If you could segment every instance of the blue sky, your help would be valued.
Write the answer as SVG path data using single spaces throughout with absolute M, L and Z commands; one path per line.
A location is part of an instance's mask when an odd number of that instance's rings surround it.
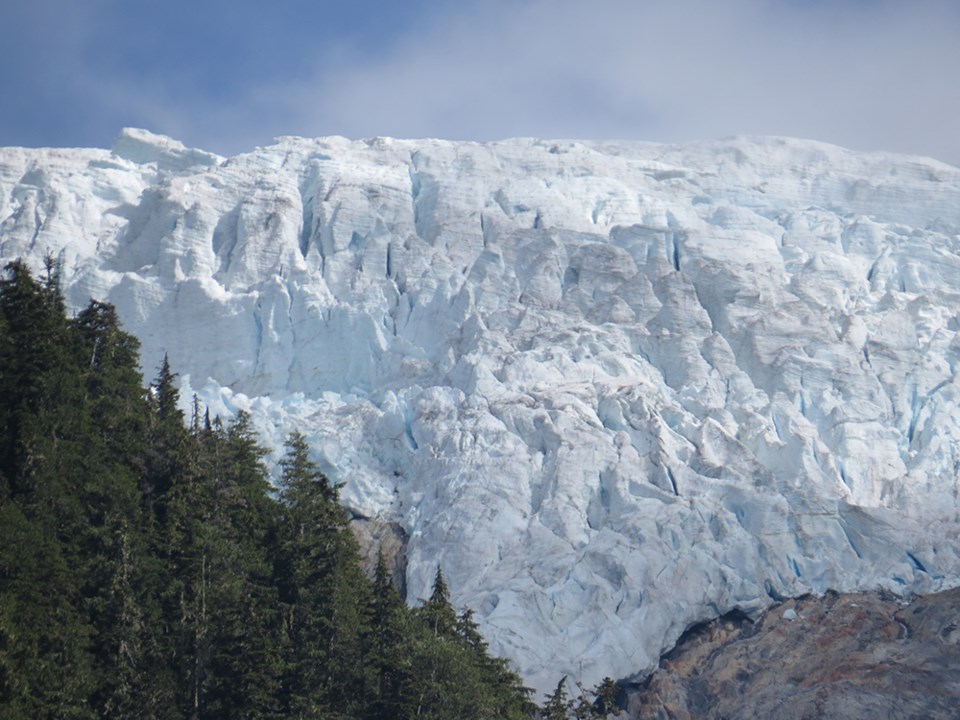
M 6 0 L 0 4 L 0 91 L 0 145 L 108 146 L 120 128 L 129 124 L 173 136 L 188 144 L 229 155 L 269 143 L 276 135 L 435 137 L 484 140 L 518 136 L 635 139 L 668 142 L 715 138 L 738 134 L 773 134 L 818 139 L 858 149 L 920 153 L 960 165 L 960 0 L 442 0 L 309 0 L 166 0 Z

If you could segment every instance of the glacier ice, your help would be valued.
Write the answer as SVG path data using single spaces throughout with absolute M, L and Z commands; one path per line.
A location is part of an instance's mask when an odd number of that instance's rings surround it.
M 926 158 L 857 153 L 809 141 L 754 137 L 675 146 L 634 143 L 515 140 L 491 143 L 280 138 L 271 146 L 226 159 L 141 130 L 123 130 L 112 150 L 0 149 L 0 258 L 23 257 L 38 268 L 46 252 L 60 257 L 68 300 L 77 308 L 93 297 L 115 303 L 127 328 L 141 338 L 148 377 L 168 351 L 185 388 L 222 415 L 248 409 L 273 448 L 293 427 L 305 432 L 354 514 L 397 521 L 409 535 L 407 583 L 412 598 L 426 596 L 437 563 L 442 563 L 456 603 L 472 606 L 493 649 L 514 659 L 529 683 L 546 690 L 564 673 L 589 683 L 648 670 L 689 625 L 736 608 L 752 613 L 785 596 L 879 586 L 907 594 L 960 584 L 960 170 Z

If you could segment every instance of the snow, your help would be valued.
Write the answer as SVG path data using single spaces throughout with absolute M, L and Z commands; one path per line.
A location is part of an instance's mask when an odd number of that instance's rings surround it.
M 883 587 L 902 594 L 960 585 L 960 382 L 960 170 L 925 158 L 857 153 L 815 142 L 775 138 L 743 138 L 681 146 L 523 139 L 493 143 L 281 138 L 274 145 L 227 159 L 139 130 L 124 130 L 111 150 L 0 149 L 0 258 L 24 257 L 37 268 L 48 251 L 61 257 L 68 300 L 75 309 L 92 297 L 115 303 L 127 328 L 141 338 L 148 378 L 169 351 L 187 402 L 194 391 L 220 415 L 248 409 L 273 449 L 294 427 L 305 433 L 354 513 L 398 521 L 410 535 L 407 585 L 413 598 L 426 596 L 438 562 L 442 564 L 456 604 L 472 606 L 494 651 L 512 657 L 531 685 L 550 690 L 564 673 L 592 683 L 645 671 L 692 624 L 737 608 L 753 614 L 778 600 L 803 593 Z

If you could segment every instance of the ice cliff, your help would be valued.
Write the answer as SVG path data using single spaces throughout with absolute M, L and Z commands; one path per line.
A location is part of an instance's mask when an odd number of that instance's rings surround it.
M 441 562 L 458 605 L 472 605 L 494 650 L 513 658 L 531 684 L 551 688 L 564 672 L 589 683 L 644 671 L 693 623 L 739 608 L 751 614 L 788 595 L 882 586 L 901 593 L 960 585 L 960 170 L 925 158 L 856 153 L 804 140 L 744 139 L 678 146 L 630 143 L 515 140 L 493 143 L 279 138 L 274 145 L 227 159 L 139 130 L 125 130 L 111 150 L 0 149 L 0 257 L 40 264 L 48 251 L 61 259 L 67 300 L 76 308 L 92 297 L 115 303 L 128 330 L 142 338 L 145 375 L 151 378 L 165 351 L 182 377 L 186 399 L 194 392 L 217 413 L 249 409 L 274 447 L 293 427 L 305 432 L 354 513 L 396 521 L 409 533 L 407 584 L 411 598 L 422 597 Z

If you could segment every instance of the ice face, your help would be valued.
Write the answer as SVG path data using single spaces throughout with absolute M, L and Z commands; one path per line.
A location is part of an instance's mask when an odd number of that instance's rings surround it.
M 547 690 L 565 673 L 589 684 L 648 670 L 688 625 L 738 607 L 751 613 L 786 595 L 881 586 L 901 592 L 939 589 L 960 583 L 958 476 L 960 465 L 960 170 L 927 159 L 855 152 L 807 141 L 747 138 L 685 146 L 519 140 L 482 144 L 423 141 L 280 138 L 274 145 L 226 160 L 143 131 L 127 130 L 111 150 L 0 150 L 0 257 L 24 257 L 38 267 L 47 251 L 61 257 L 68 301 L 77 308 L 93 297 L 115 303 L 127 329 L 141 337 L 148 378 L 167 351 L 182 378 L 185 402 L 194 391 L 221 415 L 247 408 L 274 449 L 293 427 L 305 433 L 354 513 L 398 521 L 410 535 L 407 584 L 412 598 L 425 596 L 441 562 L 456 604 L 472 606 L 494 651 L 512 657 L 530 684 Z

